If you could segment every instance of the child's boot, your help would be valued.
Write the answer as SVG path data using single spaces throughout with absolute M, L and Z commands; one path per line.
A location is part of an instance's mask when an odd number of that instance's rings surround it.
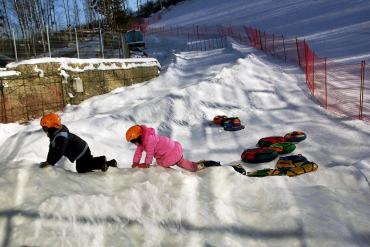
M 108 170 L 109 166 L 106 160 L 106 157 L 105 156 L 101 156 L 104 157 L 104 162 L 102 162 L 101 172 L 102 170 L 102 172 L 106 172 Z
M 117 167 L 117 161 L 115 159 L 111 159 L 113 160 L 110 160 L 106 162 L 108 166 L 113 167 Z

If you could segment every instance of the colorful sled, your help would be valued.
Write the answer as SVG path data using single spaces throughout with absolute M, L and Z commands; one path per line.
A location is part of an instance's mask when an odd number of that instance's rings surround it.
M 225 131 L 236 131 L 241 130 L 245 128 L 241 123 L 240 119 L 237 117 L 228 117 L 224 115 L 218 115 L 214 117 L 213 122 L 214 124 L 219 125 L 223 127 Z
M 282 176 L 286 175 L 290 177 L 296 176 L 310 172 L 316 171 L 318 169 L 318 165 L 316 163 L 308 161 L 303 155 L 291 155 L 289 156 L 281 157 L 277 162 L 276 169 L 264 169 L 251 172 L 247 172 L 247 176 L 254 177 L 277 176 Z
M 271 145 L 270 147 L 274 149 L 279 153 L 277 154 L 287 154 L 293 152 L 296 148 L 295 144 L 290 142 L 279 142 Z
M 252 171 L 254 172 L 249 172 L 248 171 L 247 176 L 252 177 L 258 177 L 275 176 L 285 176 L 285 174 L 278 169 L 261 169 L 263 170 Z
M 287 140 L 285 141 L 297 143 L 302 141 L 306 139 L 306 137 L 307 137 L 305 133 L 301 131 L 295 131 L 288 133 L 283 137 Z
M 245 128 L 245 126 L 241 125 L 236 125 L 234 126 L 224 126 L 224 130 L 227 131 L 237 131 L 241 130 Z
M 283 168 L 293 168 L 301 165 L 306 162 L 308 162 L 307 158 L 300 154 L 296 155 L 291 155 L 282 157 L 281 156 L 277 162 L 276 167 L 280 169 Z
M 305 162 L 299 166 L 292 168 L 286 171 L 286 175 L 290 177 L 296 176 L 299 175 L 306 173 L 315 171 L 318 169 L 318 165 L 316 163 L 312 162 Z
M 273 144 L 282 142 L 286 142 L 287 141 L 284 137 L 280 136 L 272 136 L 268 137 L 265 137 L 260 139 L 257 144 L 258 147 L 269 147 Z
M 225 120 L 227 117 L 228 116 L 222 115 L 218 115 L 214 117 L 213 122 L 214 124 L 223 126 L 223 124 Z
M 244 150 L 242 154 L 241 155 L 241 159 L 245 162 L 253 163 L 257 163 L 268 162 L 274 160 L 278 155 L 278 153 L 273 149 L 269 147 L 263 147 L 261 148 L 256 148 Z
M 229 131 L 236 131 L 241 130 L 245 128 L 241 123 L 240 119 L 237 117 L 231 117 L 229 118 L 225 118 L 223 124 L 224 130 Z

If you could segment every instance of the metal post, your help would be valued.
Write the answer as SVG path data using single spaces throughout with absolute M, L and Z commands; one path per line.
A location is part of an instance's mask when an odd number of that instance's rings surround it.
M 259 40 L 260 48 L 263 52 L 264 48 L 263 50 L 262 39 L 261 32 L 262 31 L 258 30 L 258 34 Z
M 48 26 L 46 26 L 47 38 L 48 45 L 49 57 L 51 57 L 50 41 L 49 38 L 49 31 Z
M 287 60 L 287 58 L 285 46 L 284 36 L 282 34 L 283 44 L 284 51 L 285 63 Z
M 313 90 L 312 88 L 313 97 L 315 94 L 315 56 L 316 56 L 314 52 L 312 52 L 312 84 Z
M 365 76 L 364 78 L 365 64 L 365 60 L 363 61 L 361 61 L 361 70 L 360 75 L 361 79 L 360 90 L 360 98 L 359 115 L 359 119 L 362 120 L 363 116 L 363 102 L 364 88 L 364 84 Z
M 308 47 L 304 39 L 304 43 L 305 57 L 305 69 L 306 79 L 306 83 L 308 86 L 311 92 L 311 88 L 309 87 L 308 80 L 308 66 L 309 62 L 308 57 Z
M 103 57 L 104 59 L 104 47 L 102 35 L 102 31 L 103 30 L 99 29 L 100 37 L 101 52 L 102 59 Z
M 18 62 L 17 50 L 16 46 L 16 42 L 15 38 L 14 29 L 12 29 L 13 44 L 14 48 L 14 52 L 16 61 Z
M 300 54 L 299 46 L 297 36 L 296 38 L 296 42 L 297 56 L 298 63 L 299 67 L 301 67 Z
M 76 49 L 78 58 L 80 58 L 79 51 L 78 39 L 77 32 L 76 28 L 74 28 L 75 32 L 76 47 Z
M 325 106 L 326 110 L 328 106 L 327 93 L 327 59 L 325 56 L 324 61 L 325 65 L 324 63 L 325 74 Z
M 50 44 L 49 33 L 49 28 L 50 27 L 46 26 L 46 37 L 48 41 L 49 56 L 50 58 L 51 56 Z

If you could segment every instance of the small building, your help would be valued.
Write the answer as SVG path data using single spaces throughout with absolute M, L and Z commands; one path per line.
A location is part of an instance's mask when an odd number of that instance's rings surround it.
M 137 30 L 128 30 L 125 35 L 127 44 L 128 44 L 128 49 L 130 50 L 134 50 L 138 48 L 140 49 L 144 49 L 145 47 L 145 43 L 141 31 Z

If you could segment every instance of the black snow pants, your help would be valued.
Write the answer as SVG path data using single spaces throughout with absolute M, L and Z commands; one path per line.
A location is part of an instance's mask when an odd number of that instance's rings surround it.
M 106 158 L 105 156 L 93 157 L 91 153 L 90 148 L 87 148 L 87 149 L 83 155 L 77 160 L 76 161 L 76 169 L 78 173 L 83 173 L 90 172 L 94 170 L 101 170 L 106 162 Z

